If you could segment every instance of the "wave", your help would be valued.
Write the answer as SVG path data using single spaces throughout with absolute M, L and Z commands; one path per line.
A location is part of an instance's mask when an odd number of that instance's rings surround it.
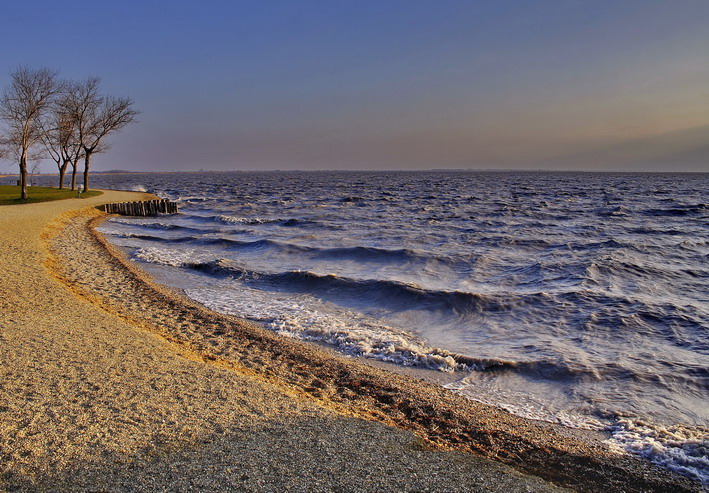
M 317 304 L 310 300 L 306 303 L 294 302 L 292 298 L 282 296 L 277 293 L 265 293 L 253 288 L 235 290 L 206 288 L 197 288 L 186 291 L 187 295 L 215 311 L 234 315 L 263 323 L 265 327 L 282 335 L 332 345 L 345 354 L 370 358 L 406 366 L 417 366 L 448 372 L 498 372 L 511 371 L 529 374 L 537 377 L 564 374 L 564 378 L 575 378 L 586 374 L 562 363 L 548 360 L 538 361 L 515 361 L 497 358 L 471 356 L 428 345 L 425 340 L 411 333 L 381 323 L 353 311 L 342 311 L 335 313 L 317 310 Z M 218 266 L 225 261 L 199 263 L 199 270 L 208 266 Z
M 515 247 L 535 249 L 542 249 L 558 247 L 561 245 L 541 238 L 531 238 L 517 237 L 509 235 L 502 235 L 496 234 L 494 235 L 478 236 L 477 241 L 481 244 L 488 246 L 501 247 Z M 463 232 L 475 233 L 476 229 L 465 230 L 464 228 Z M 497 226 L 491 223 L 490 222 L 489 226 Z
M 333 314 L 313 308 L 312 303 L 304 304 L 295 302 L 291 299 L 282 299 L 268 292 L 268 301 L 261 301 L 257 289 L 248 292 L 199 288 L 187 291 L 187 295 L 213 310 L 261 322 L 266 328 L 285 336 L 328 344 L 349 355 L 369 358 L 406 366 L 416 366 L 448 372 L 481 370 L 497 363 L 493 361 L 472 358 L 440 348 L 430 346 L 422 339 L 413 334 L 380 323 L 356 313 L 347 311 Z
M 317 323 L 313 323 L 313 312 L 302 312 L 297 316 L 281 316 L 268 322 L 266 327 L 280 334 L 305 340 L 321 342 L 334 346 L 340 351 L 350 355 L 370 358 L 406 366 L 416 366 L 448 372 L 481 370 L 487 362 L 451 352 L 447 350 L 426 345 L 425 341 L 413 335 L 379 324 L 369 324 L 360 322 L 349 326 L 344 325 L 340 319 L 319 315 Z
M 145 233 L 123 232 L 116 232 L 103 230 L 102 232 L 108 233 L 115 237 L 131 238 L 156 243 L 161 243 L 166 245 L 175 244 L 191 244 L 196 247 L 211 246 L 220 246 L 225 249 L 230 250 L 261 250 L 271 248 L 278 249 L 284 253 L 308 252 L 313 249 L 306 247 L 302 247 L 294 244 L 278 242 L 273 240 L 264 239 L 254 240 L 240 240 L 222 237 L 211 237 L 202 235 L 176 236 L 158 236 Z M 160 259 L 161 255 L 166 255 L 170 258 L 170 251 L 165 249 L 151 251 L 149 262 L 162 263 Z M 190 231 L 204 233 L 201 230 L 185 227 L 175 228 L 183 232 Z
M 674 268 L 670 265 L 653 264 L 625 259 L 616 258 L 611 254 L 607 254 L 600 258 L 594 259 L 584 270 L 582 278 L 596 284 L 608 283 L 611 279 L 616 278 L 625 280 L 638 279 L 642 282 L 648 279 L 653 279 L 657 282 L 662 281 L 670 283 L 687 283 L 687 277 L 700 277 L 705 275 L 705 270 Z
M 386 305 L 413 306 L 428 309 L 445 308 L 456 313 L 499 311 L 510 307 L 511 303 L 499 297 L 488 296 L 480 294 L 456 291 L 427 290 L 415 284 L 391 280 L 357 279 L 342 277 L 332 274 L 320 274 L 304 270 L 298 270 L 270 273 L 251 271 L 228 259 L 221 259 L 207 262 L 185 262 L 180 266 L 216 276 L 228 276 L 242 281 L 257 282 L 274 286 L 281 290 L 296 292 L 305 292 L 330 295 L 335 292 L 337 297 L 352 297 L 361 300 L 379 300 Z M 270 240 L 260 240 L 255 244 L 268 242 Z M 548 296 L 542 293 L 541 297 Z
M 616 206 L 618 207 L 598 209 L 597 208 L 596 212 L 599 216 L 606 217 L 625 217 L 633 213 L 629 209 L 623 206 Z
M 394 310 L 406 310 L 412 307 L 430 312 L 435 311 L 454 314 L 461 317 L 507 311 L 525 310 L 525 306 L 544 311 L 556 309 L 561 305 L 587 303 L 589 297 L 606 306 L 617 306 L 621 304 L 632 307 L 641 321 L 659 321 L 660 325 L 669 324 L 676 327 L 681 326 L 702 328 L 698 315 L 685 308 L 680 310 L 669 306 L 650 306 L 637 301 L 586 292 L 571 292 L 555 295 L 544 293 L 488 295 L 458 291 L 428 290 L 414 284 L 390 280 L 353 279 L 330 274 L 319 274 L 308 271 L 289 271 L 273 273 L 254 272 L 229 260 L 220 259 L 206 262 L 185 262 L 182 267 L 221 277 L 231 277 L 255 288 L 274 289 L 279 292 L 298 293 L 306 292 L 325 300 L 342 301 L 347 299 L 354 300 L 359 304 L 384 306 Z M 615 365 L 599 367 L 566 361 L 562 358 L 550 358 L 521 361 L 476 358 L 458 355 L 454 357 L 458 364 L 477 370 L 511 371 L 542 379 L 560 381 L 587 379 L 598 381 L 603 377 L 641 382 L 647 379 L 646 375 Z M 675 330 L 670 330 L 664 336 L 679 346 L 700 350 L 702 331 L 698 330 L 680 339 Z M 685 384 L 704 389 L 706 379 L 701 375 L 693 375 Z M 618 315 L 608 322 L 615 327 L 623 327 L 626 322 L 622 315 Z
M 659 235 L 676 236 L 684 236 L 688 233 L 682 230 L 666 228 L 661 228 L 659 227 L 653 228 L 646 226 L 635 227 L 627 228 L 627 232 L 637 234 L 657 236 Z
M 390 279 L 359 279 L 302 270 L 267 272 L 254 271 L 232 260 L 222 258 L 205 261 L 182 255 L 176 264 L 173 255 L 168 249 L 139 249 L 135 256 L 145 261 L 181 267 L 218 277 L 227 277 L 285 292 L 307 292 L 329 300 L 355 300 L 359 304 L 377 305 L 395 310 L 404 310 L 414 306 L 419 310 L 450 313 L 459 317 L 531 310 L 553 312 L 568 306 L 614 307 L 612 319 L 603 320 L 605 310 L 596 313 L 594 325 L 605 324 L 619 326 L 636 323 L 638 329 L 661 331 L 663 326 L 702 327 L 703 313 L 692 307 L 653 303 L 647 300 L 587 289 L 575 289 L 554 293 L 540 291 L 485 294 L 456 290 L 427 289 L 417 284 Z M 335 255 L 341 258 L 342 254 L 367 255 L 369 250 L 345 249 L 324 250 L 282 243 L 266 239 L 245 241 L 221 238 L 207 239 L 199 238 L 200 245 L 217 244 L 234 248 L 256 250 L 268 248 L 290 249 L 294 252 L 322 255 Z M 695 336 L 702 331 L 696 329 L 689 339 L 677 340 L 677 344 L 684 346 L 690 344 L 697 350 Z M 413 254 L 405 250 L 392 252 L 379 250 L 378 255 L 408 256 Z M 674 330 L 666 337 L 675 337 Z
M 132 227 L 147 229 L 153 229 L 169 231 L 179 231 L 197 233 L 204 233 L 207 231 L 200 229 L 173 223 L 159 222 L 152 220 L 126 219 L 116 218 L 110 218 L 106 223 L 113 223 L 131 226 Z
M 677 204 L 671 199 L 672 206 L 664 208 L 651 208 L 638 211 L 641 215 L 658 217 L 669 216 L 681 216 L 703 214 L 709 212 L 709 204 L 702 203 L 692 204 Z M 615 207 L 595 209 L 595 211 L 599 216 L 608 217 L 623 217 L 632 215 L 636 212 L 626 207 L 621 205 Z
M 615 448 L 635 454 L 645 458 L 656 464 L 709 485 L 709 429 L 701 428 L 688 428 L 680 425 L 666 426 L 659 426 L 648 422 L 626 418 L 620 418 L 606 429 L 611 432 L 611 437 L 606 442 Z
M 490 387 L 483 383 L 479 385 L 479 372 L 443 386 L 470 399 L 502 408 L 513 414 L 531 419 L 561 424 L 567 427 L 607 432 L 609 437 L 604 441 L 611 451 L 620 455 L 628 453 L 642 457 L 657 465 L 709 485 L 709 429 L 701 426 L 664 425 L 611 412 L 597 412 L 590 415 L 583 411 L 554 406 L 522 389 L 512 391 L 494 386 Z M 500 401 L 500 394 L 505 394 L 505 400 Z
M 355 279 L 329 274 L 320 274 L 304 270 L 297 270 L 278 272 L 259 272 L 251 270 L 232 260 L 211 258 L 205 261 L 202 254 L 200 258 L 191 256 L 196 250 L 175 251 L 166 249 L 147 247 L 138 249 L 134 256 L 147 262 L 185 268 L 218 277 L 230 277 L 241 281 L 268 285 L 281 291 L 294 292 L 306 292 L 356 298 L 363 301 L 367 299 L 385 304 L 407 307 L 414 305 L 424 309 L 447 308 L 458 313 L 467 312 L 500 311 L 507 308 L 511 305 L 502 298 L 473 293 L 454 291 L 427 290 L 415 284 L 391 280 Z M 208 240 L 208 242 L 224 242 L 241 247 L 260 248 L 275 245 L 283 246 L 272 240 L 245 241 L 221 239 Z M 549 295 L 542 293 L 538 295 L 544 297 Z M 512 300 L 512 304 L 516 304 L 516 300 Z
M 206 262 L 214 261 L 213 255 L 197 249 L 186 249 L 182 250 L 172 249 L 169 250 L 161 248 L 151 247 L 142 247 L 135 250 L 134 254 L 135 258 L 143 261 L 149 263 L 174 267 L 183 267 L 199 261 Z
M 559 242 L 541 238 L 519 237 L 514 237 L 506 235 L 496 235 L 494 236 L 485 236 L 479 238 L 480 243 L 495 246 L 505 246 L 529 248 L 550 249 L 570 249 L 576 251 L 604 251 L 624 248 L 626 249 L 639 250 L 634 244 L 627 242 L 622 242 L 614 238 L 595 241 L 575 241 Z
M 201 196 L 180 196 L 175 199 L 175 202 L 182 203 L 196 203 L 209 201 L 214 199 L 213 197 Z
M 254 225 L 265 225 L 263 224 L 276 225 L 286 227 L 294 227 L 313 226 L 322 227 L 322 225 L 316 221 L 309 220 L 305 219 L 295 218 L 264 219 L 260 218 L 224 215 L 216 216 L 216 220 L 223 223 L 231 224 Z
M 358 246 L 353 247 L 340 247 L 334 248 L 312 249 L 316 254 L 316 258 L 334 260 L 354 260 L 364 262 L 394 262 L 399 264 L 404 263 L 425 263 L 433 260 L 443 264 L 451 264 L 456 262 L 453 259 L 421 253 L 414 250 L 405 248 L 397 249 L 388 249 L 376 247 Z
M 325 258 L 388 261 L 392 257 L 400 264 L 402 259 L 422 261 L 431 259 L 405 249 L 394 251 L 361 248 L 321 249 L 264 239 L 247 241 L 224 238 L 189 237 L 172 240 L 135 236 L 141 239 L 169 243 L 180 243 L 194 246 L 193 250 L 174 253 L 169 249 L 147 247 L 136 250 L 136 257 L 144 261 L 184 268 L 219 278 L 231 278 L 252 286 L 272 291 L 292 293 L 307 293 L 344 306 L 357 307 L 380 307 L 394 313 L 411 309 L 467 321 L 514 318 L 505 323 L 538 323 L 541 318 L 569 317 L 568 307 L 593 307 L 593 315 L 577 317 L 577 322 L 583 325 L 585 331 L 601 332 L 614 328 L 661 339 L 674 346 L 703 353 L 709 351 L 709 345 L 703 340 L 703 329 L 709 317 L 699 306 L 661 303 L 649 298 L 626 293 L 572 286 L 565 290 L 550 293 L 533 289 L 527 292 L 508 291 L 482 294 L 468 291 L 435 289 L 408 282 L 390 279 L 355 278 L 306 270 L 291 270 L 270 272 L 256 271 L 229 259 L 215 258 L 219 253 L 206 254 L 210 250 L 199 250 L 206 245 L 218 245 L 225 249 L 254 252 L 275 248 L 280 253 Z M 545 369 L 538 367 L 528 371 L 552 375 L 556 378 L 573 378 L 575 374 L 558 366 Z M 599 278 L 602 268 L 593 264 L 584 274 L 590 279 Z M 531 265 L 530 270 L 521 272 L 536 278 L 538 268 Z M 630 272 L 623 270 L 622 276 L 627 277 Z M 615 336 L 622 340 L 625 336 L 619 333 Z M 515 314 L 527 314 L 521 319 Z M 189 255 L 195 251 L 199 252 L 197 256 Z
M 535 248 L 548 248 L 557 245 L 547 240 L 536 238 L 526 238 L 508 237 L 502 239 L 502 244 L 516 247 Z
M 681 216 L 705 214 L 709 211 L 709 204 L 699 203 L 695 204 L 679 205 L 668 208 L 657 208 L 647 209 L 643 211 L 643 214 L 649 216 Z
M 409 249 L 388 249 L 364 246 L 325 248 L 301 245 L 267 239 L 249 240 L 239 240 L 234 238 L 205 236 L 206 231 L 179 225 L 154 223 L 135 224 L 125 220 L 125 224 L 135 225 L 149 229 L 156 228 L 178 232 L 199 233 L 191 236 L 173 236 L 165 237 L 157 235 L 106 231 L 114 236 L 136 238 L 148 241 L 168 244 L 173 243 L 193 243 L 197 245 L 205 245 L 222 246 L 230 250 L 245 250 L 274 249 L 283 253 L 307 255 L 314 259 L 329 260 L 351 260 L 359 262 L 368 262 L 404 264 L 416 263 L 425 264 L 433 261 L 440 265 L 449 265 L 453 266 L 464 262 L 448 257 L 428 255 Z
M 273 240 L 264 239 L 256 240 L 239 240 L 221 237 L 212 238 L 206 237 L 191 237 L 191 240 L 202 245 L 220 245 L 232 249 L 242 249 L 249 250 L 262 249 L 276 246 L 287 247 L 291 250 L 298 250 L 297 246 L 290 244 L 287 245 Z
M 168 238 L 146 234 L 127 232 L 121 232 L 121 233 L 102 230 L 99 231 L 110 234 L 114 237 L 123 238 L 139 239 L 144 241 L 161 243 L 174 244 L 187 243 L 192 242 L 194 237 L 191 236 L 187 237 L 178 237 Z
M 340 202 L 345 203 L 353 203 L 364 202 L 366 199 L 364 197 L 358 196 L 347 196 L 340 199 Z
M 107 220 L 108 223 L 124 224 L 125 225 L 167 230 L 170 229 L 176 229 L 180 227 L 180 226 L 174 224 L 150 221 L 144 221 L 133 219 L 125 219 L 118 217 L 112 217 Z

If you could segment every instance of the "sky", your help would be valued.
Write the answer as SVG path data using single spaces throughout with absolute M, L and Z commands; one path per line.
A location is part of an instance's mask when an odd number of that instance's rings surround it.
M 139 171 L 313 169 L 541 169 L 636 171 L 709 171 L 709 0 L 335 0 L 73 1 L 35 0 L 31 2 L 5 2 L 0 13 L 0 87 L 7 87 L 10 72 L 19 66 L 55 68 L 69 80 L 100 76 L 104 93 L 131 97 L 141 112 L 137 122 L 109 138 L 113 149 L 92 159 L 92 170 L 126 169 Z M 0 169 L 13 170 L 13 163 L 4 163 Z

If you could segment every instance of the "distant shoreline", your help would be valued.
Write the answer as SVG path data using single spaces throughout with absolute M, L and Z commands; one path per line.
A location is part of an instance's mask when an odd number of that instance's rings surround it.
M 295 170 L 213 170 L 145 171 L 123 170 L 93 171 L 90 176 L 137 175 L 170 174 L 201 175 L 229 173 L 239 174 L 258 173 L 330 173 L 435 173 L 508 174 L 519 173 L 526 174 L 556 174 L 561 175 L 578 174 L 601 175 L 606 174 L 649 175 L 708 175 L 709 171 L 664 171 L 582 170 L 519 169 L 484 169 L 442 168 L 440 169 L 383 169 L 379 170 L 363 169 Z M 34 173 L 33 177 L 58 177 L 59 173 Z M 0 174 L 0 178 L 19 177 L 19 174 L 8 173 L 10 174 Z M 83 176 L 83 172 L 77 172 L 77 176 Z

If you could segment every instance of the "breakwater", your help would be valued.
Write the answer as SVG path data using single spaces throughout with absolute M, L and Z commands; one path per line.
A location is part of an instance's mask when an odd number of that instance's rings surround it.
M 148 201 L 141 201 L 114 203 L 106 204 L 99 208 L 108 214 L 116 214 L 128 216 L 155 216 L 159 214 L 176 214 L 178 211 L 178 203 L 167 200 L 152 200 Z

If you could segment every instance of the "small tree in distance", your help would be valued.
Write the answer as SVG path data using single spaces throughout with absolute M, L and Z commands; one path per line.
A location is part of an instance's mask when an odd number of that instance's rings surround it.
M 133 101 L 129 98 L 122 98 L 111 96 L 102 96 L 99 91 L 100 78 L 90 77 L 84 81 L 70 84 L 65 98 L 62 98 L 62 110 L 74 121 L 77 130 L 78 142 L 83 152 L 84 160 L 84 189 L 89 190 L 89 183 L 90 161 L 93 154 L 106 151 L 109 147 L 104 139 L 108 135 L 134 121 L 138 113 L 133 107 Z
M 41 161 L 37 160 L 32 165 L 30 169 L 29 176 L 29 182 L 30 186 L 34 186 L 35 184 L 35 175 L 41 172 Z
M 0 101 L 0 119 L 5 121 L 7 128 L 1 142 L 7 155 L 15 155 L 18 160 L 20 171 L 21 199 L 27 199 L 27 168 L 28 158 L 31 148 L 41 139 L 43 132 L 42 119 L 50 109 L 53 99 L 63 88 L 62 84 L 57 81 L 57 71 L 44 68 L 34 70 L 26 67 L 20 67 L 11 74 L 11 84 L 4 92 Z

